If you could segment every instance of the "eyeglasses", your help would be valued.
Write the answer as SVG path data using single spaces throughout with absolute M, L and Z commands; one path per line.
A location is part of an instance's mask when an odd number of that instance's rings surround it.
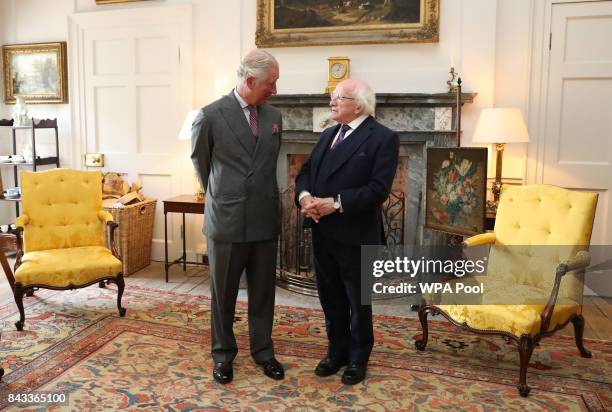
M 331 100 L 337 100 L 342 102 L 346 100 L 355 100 L 355 98 L 344 96 L 339 95 L 339 94 L 335 92 L 330 95 Z

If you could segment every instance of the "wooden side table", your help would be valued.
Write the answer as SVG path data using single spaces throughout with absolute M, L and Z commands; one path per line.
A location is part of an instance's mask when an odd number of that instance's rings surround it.
M 199 199 L 194 195 L 181 195 L 163 200 L 164 218 L 164 229 L 165 271 L 166 283 L 169 279 L 169 268 L 173 265 L 182 263 L 184 272 L 187 264 L 200 265 L 208 265 L 206 256 L 202 262 L 187 261 L 186 252 L 185 213 L 204 215 L 204 209 L 205 199 Z M 182 239 L 182 256 L 169 263 L 168 260 L 168 247 L 167 224 L 167 213 L 182 213 L 182 219 L 181 235 Z

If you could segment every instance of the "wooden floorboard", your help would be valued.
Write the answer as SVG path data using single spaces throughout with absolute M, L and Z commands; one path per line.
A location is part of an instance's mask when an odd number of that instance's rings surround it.
M 610 303 L 603 299 L 598 297 L 586 297 L 583 307 L 583 315 L 586 321 L 585 332 L 585 336 L 588 338 L 607 340 L 612 340 L 612 317 L 608 317 L 605 313 L 610 313 Z
M 592 303 L 596 305 L 597 309 L 601 312 L 603 316 L 607 317 L 608 319 L 612 319 L 612 298 L 605 298 L 597 296 L 593 296 L 592 298 L 591 296 Z
M 612 340 L 612 317 L 608 317 L 605 312 L 609 313 L 612 308 L 612 304 L 602 298 L 595 296 L 585 296 L 583 303 L 583 315 L 585 319 L 585 331 L 584 336 L 587 338 L 605 340 Z M 568 336 L 574 336 L 574 330 L 572 324 L 571 323 L 557 333 Z

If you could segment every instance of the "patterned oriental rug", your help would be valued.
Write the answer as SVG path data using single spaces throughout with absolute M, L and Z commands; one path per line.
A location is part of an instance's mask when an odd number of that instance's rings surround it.
M 592 360 L 580 358 L 571 337 L 560 336 L 547 339 L 534 351 L 528 377 L 532 390 L 529 398 L 520 398 L 515 387 L 518 374 L 517 350 L 500 338 L 464 334 L 447 322 L 431 321 L 430 344 L 425 352 L 415 351 L 413 342 L 420 334 L 418 320 L 386 316 L 375 316 L 376 342 L 366 381 L 354 386 L 343 386 L 339 375 L 321 379 L 313 374 L 314 365 L 326 354 L 322 311 L 289 307 L 277 307 L 274 334 L 277 357 L 286 367 L 285 381 L 274 381 L 264 376 L 249 356 L 246 305 L 239 303 L 235 325 L 240 351 L 235 363 L 234 383 L 224 386 L 213 381 L 210 355 L 209 302 L 207 298 L 128 286 L 123 304 L 128 308 L 127 318 L 116 317 L 115 290 L 93 287 L 70 292 L 40 291 L 26 301 L 26 328 L 19 333 L 12 326 L 17 317 L 14 303 L 0 307 L 0 325 L 3 331 L 0 343 L 0 362 L 7 372 L 0 384 L 0 409 L 44 410 L 39 406 L 7 404 L 7 394 L 37 391 L 69 393 L 69 406 L 51 406 L 46 410 L 156 410 L 177 411 L 228 410 L 264 411 L 383 410 L 398 411 L 478 410 L 497 411 L 521 410 L 526 411 L 612 410 L 612 342 L 589 340 L 585 344 L 593 353 Z

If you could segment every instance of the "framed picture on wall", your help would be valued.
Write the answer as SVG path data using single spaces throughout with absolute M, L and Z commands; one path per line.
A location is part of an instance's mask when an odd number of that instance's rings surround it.
M 22 96 L 27 103 L 68 103 L 68 95 L 67 63 L 66 50 L 66 42 L 57 42 L 55 43 L 47 43 L 4 45 L 2 49 L 4 74 L 3 78 L 4 102 L 8 104 L 14 104 L 17 96 Z
M 485 232 L 487 161 L 487 148 L 456 148 L 427 148 L 426 187 L 426 213 L 425 226 L 431 229 L 438 230 L 450 233 L 469 236 Z
M 261 47 L 314 46 L 319 45 L 417 42 L 439 42 L 439 0 L 257 0 L 257 19 L 256 46 Z
M 140 1 L 147 1 L 145 0 L 96 0 L 96 4 L 105 4 L 120 3 L 124 3 Z

